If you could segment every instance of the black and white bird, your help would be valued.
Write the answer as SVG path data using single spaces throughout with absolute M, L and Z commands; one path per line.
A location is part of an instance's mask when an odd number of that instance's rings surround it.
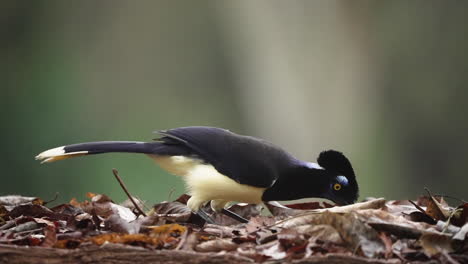
M 257 204 L 267 201 L 283 201 L 314 197 L 328 199 L 338 204 L 343 205 L 354 203 L 358 197 L 358 186 L 354 171 L 349 161 L 341 152 L 330 150 L 321 152 L 316 163 L 299 160 L 281 148 L 264 140 L 249 136 L 238 135 L 222 128 L 196 126 L 157 131 L 160 136 L 152 142 L 114 141 L 106 141 L 83 143 L 63 146 L 47 150 L 37 155 L 36 159 L 46 163 L 79 156 L 115 152 L 143 153 L 151 157 L 157 164 L 170 173 L 182 177 L 191 196 L 187 205 L 193 212 L 199 212 L 202 206 L 211 201 L 211 207 L 216 211 L 222 211 L 228 202 L 232 201 Z

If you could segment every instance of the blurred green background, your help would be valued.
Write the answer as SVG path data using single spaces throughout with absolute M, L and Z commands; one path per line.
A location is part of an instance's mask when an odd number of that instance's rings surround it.
M 118 201 L 126 198 L 110 171 L 116 167 L 132 193 L 153 203 L 183 193 L 182 181 L 165 173 L 143 155 L 119 154 L 99 155 L 43 165 L 33 159 L 36 154 L 46 149 L 66 144 L 103 140 L 152 140 L 152 130 L 192 125 L 220 126 L 241 133 L 262 137 L 283 147 L 299 158 L 314 161 L 321 150 L 332 148 L 343 151 L 353 162 L 361 188 L 361 198 L 368 196 L 402 199 L 415 198 L 427 187 L 435 192 L 467 199 L 468 137 L 468 88 L 468 2 L 460 1 L 82 1 L 1 1 L 0 6 L 1 127 L 0 194 L 21 194 L 51 199 L 57 191 L 62 202 L 74 197 L 82 200 L 86 192 L 106 193 Z

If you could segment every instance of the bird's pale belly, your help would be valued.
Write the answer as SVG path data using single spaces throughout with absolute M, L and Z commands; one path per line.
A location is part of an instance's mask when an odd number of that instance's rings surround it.
M 258 204 L 262 202 L 262 195 L 266 188 L 260 188 L 238 183 L 230 178 L 220 173 L 210 164 L 204 164 L 198 160 L 183 156 L 162 156 L 150 155 L 161 167 L 170 173 L 176 175 L 183 177 L 189 192 L 193 198 L 191 207 L 198 207 L 204 203 L 211 200 L 218 200 L 233 201 Z

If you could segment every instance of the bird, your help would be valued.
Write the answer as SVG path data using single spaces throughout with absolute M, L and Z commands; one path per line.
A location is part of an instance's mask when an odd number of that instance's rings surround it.
M 201 208 L 209 202 L 214 212 L 226 212 L 225 207 L 231 202 L 258 204 L 271 201 L 287 201 L 305 198 L 322 198 L 327 199 L 338 205 L 347 205 L 356 202 L 360 191 L 352 165 L 342 152 L 331 150 L 322 151 L 318 156 L 317 163 L 300 160 L 280 147 L 260 138 L 237 134 L 223 128 L 200 126 L 191 126 L 155 131 L 159 136 L 150 142 L 128 141 L 98 141 L 61 146 L 41 152 L 35 158 L 43 163 L 48 163 L 74 157 L 113 152 L 140 153 L 148 155 L 163 169 L 171 174 L 182 177 L 191 197 L 187 203 L 188 208 L 212 224 L 212 220 Z M 241 216 L 239 221 L 246 222 Z

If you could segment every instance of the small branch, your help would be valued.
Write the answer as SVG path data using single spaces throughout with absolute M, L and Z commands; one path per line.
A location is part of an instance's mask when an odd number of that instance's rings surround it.
M 147 216 L 138 205 L 133 198 L 126 187 L 122 180 L 119 176 L 118 174 L 118 170 L 114 168 L 112 171 L 115 177 L 126 194 L 132 203 L 135 207 L 136 210 L 142 215 L 146 217 Z
M 188 236 L 190 232 L 190 230 L 188 227 L 185 232 L 181 235 L 181 238 L 176 248 L 175 249 L 175 250 L 179 250 L 182 249 L 182 248 L 186 242 Z
M 425 214 L 427 215 L 425 210 L 421 207 L 411 200 L 407 200 L 416 207 L 416 209 L 417 209 L 424 214 Z
M 52 199 L 48 201 L 44 201 L 43 204 L 44 205 L 48 204 L 52 202 L 56 201 L 59 195 L 58 191 L 57 193 L 56 191 L 54 198 L 52 198 Z
M 462 203 L 466 203 L 468 202 L 464 200 L 456 197 L 442 194 L 434 194 L 435 197 L 440 197 L 452 199 Z

